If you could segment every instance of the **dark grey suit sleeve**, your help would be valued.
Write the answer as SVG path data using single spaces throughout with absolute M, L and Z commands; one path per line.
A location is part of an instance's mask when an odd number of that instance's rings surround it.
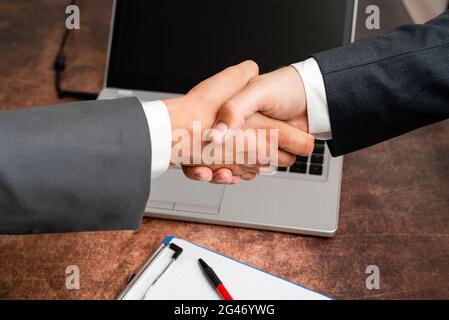
M 449 118 L 449 11 L 424 25 L 411 25 L 401 27 L 386 35 L 357 42 L 347 46 L 314 55 L 323 73 L 331 123 L 333 138 L 328 144 L 334 156 L 345 154 L 386 140 L 415 129 Z
M 0 112 L 0 234 L 19 234 L 134 229 L 139 227 L 150 190 L 151 145 L 148 124 L 140 102 L 135 97 L 126 99 L 70 103 L 58 106 L 35 108 Z

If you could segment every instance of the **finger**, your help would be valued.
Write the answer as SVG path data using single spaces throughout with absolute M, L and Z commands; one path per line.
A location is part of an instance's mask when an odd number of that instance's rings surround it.
M 193 180 L 200 181 L 210 182 L 213 178 L 213 174 L 212 170 L 206 167 L 195 167 L 183 166 L 182 169 L 186 177 L 187 177 Z
M 243 89 L 253 77 L 257 76 L 259 71 L 258 66 L 254 61 L 248 60 L 236 65 L 229 67 L 217 74 L 205 80 L 190 91 L 191 94 L 199 95 L 202 99 L 215 104 L 221 105 Z
M 256 174 L 250 173 L 249 173 L 242 175 L 241 178 L 242 179 L 246 181 L 250 181 L 255 179 L 256 178 Z
M 279 150 L 278 153 L 278 167 L 289 167 L 293 165 L 296 159 L 296 156 L 293 154 L 286 152 L 282 150 Z
M 228 184 L 232 183 L 233 178 L 233 174 L 231 170 L 226 168 L 222 168 L 218 169 L 213 172 L 213 176 L 212 181 L 218 184 Z
M 233 185 L 240 183 L 240 178 L 241 180 L 240 176 L 233 176 L 232 180 L 230 184 Z
M 269 136 L 270 140 L 275 139 L 278 143 L 278 149 L 280 149 L 295 155 L 300 155 L 304 156 L 309 155 L 313 152 L 314 144 L 314 137 L 307 133 L 283 121 L 273 119 L 257 113 L 249 118 L 245 126 L 251 126 L 259 128 L 277 129 L 277 132 L 268 131 L 270 135 L 277 134 L 277 136 Z
M 234 96 L 225 102 L 221 107 L 217 116 L 215 128 L 217 132 L 213 135 L 211 135 L 211 141 L 215 141 L 217 142 L 221 141 L 226 134 L 229 128 L 234 129 L 242 128 L 248 118 L 259 110 L 265 95 L 264 87 L 259 82 L 255 82 L 249 84 Z
M 259 171 L 258 175 L 262 175 L 266 176 L 275 174 L 277 171 L 277 167 L 273 166 L 264 166 L 260 168 Z
M 286 151 L 295 155 L 308 156 L 313 152 L 314 146 L 314 137 L 306 132 L 302 131 L 282 122 L 277 122 L 278 132 L 278 137 L 279 149 Z
M 296 157 L 295 155 L 285 151 L 281 150 L 277 150 L 278 154 L 277 153 L 277 158 L 276 160 L 272 158 L 269 160 L 273 160 L 267 165 L 260 166 L 259 173 L 264 172 L 268 174 L 274 170 L 278 167 L 288 167 L 292 166 L 295 162 L 296 161 Z
M 307 114 L 306 114 L 294 118 L 290 120 L 286 121 L 286 123 L 302 131 L 307 132 L 309 131 Z

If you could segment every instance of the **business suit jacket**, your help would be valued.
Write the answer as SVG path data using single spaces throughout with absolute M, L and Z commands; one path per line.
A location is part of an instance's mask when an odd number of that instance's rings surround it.
M 342 155 L 386 140 L 420 127 L 449 118 L 449 10 L 440 16 L 424 25 L 411 25 L 401 27 L 388 34 L 378 37 L 359 41 L 350 45 L 314 55 L 323 74 L 325 85 L 333 138 L 328 144 L 333 156 Z
M 150 191 L 151 146 L 148 124 L 140 102 L 135 97 L 126 99 L 72 103 L 59 106 L 0 112 L 0 234 L 18 234 L 131 229 L 138 229 Z
M 148 124 L 140 102 L 134 98 L 115 100 L 71 103 L 56 107 L 35 108 L 10 112 L 0 112 L 0 234 L 16 234 L 133 229 L 139 226 L 150 190 L 151 145 Z M 382 141 L 414 129 L 449 117 L 449 12 L 423 26 L 404 26 L 386 35 L 315 55 L 324 77 L 331 122 L 333 138 L 328 144 L 333 155 L 341 155 Z

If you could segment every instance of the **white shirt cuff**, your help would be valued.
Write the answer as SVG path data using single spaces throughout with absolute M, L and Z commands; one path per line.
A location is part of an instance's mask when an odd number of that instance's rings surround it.
M 149 102 L 141 102 L 145 114 L 147 119 L 150 133 L 151 145 L 151 178 L 152 180 L 157 178 L 163 174 L 168 170 L 170 164 L 172 141 L 172 133 L 170 117 L 167 109 L 165 105 L 162 101 L 153 101 Z
M 324 140 L 331 140 L 332 136 L 329 112 L 323 76 L 318 64 L 314 58 L 310 58 L 306 60 L 292 65 L 298 72 L 302 79 L 304 86 L 306 95 L 309 133 L 313 134 L 317 139 Z

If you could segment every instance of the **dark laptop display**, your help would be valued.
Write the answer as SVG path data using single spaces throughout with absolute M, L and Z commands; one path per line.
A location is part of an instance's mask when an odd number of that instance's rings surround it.
M 339 46 L 350 41 L 353 1 L 341 0 L 316 0 L 312 1 L 292 0 L 150 0 L 117 0 L 107 87 L 179 93 L 184 93 L 202 80 L 226 67 L 248 59 L 253 59 L 258 63 L 262 73 L 306 58 L 312 53 Z

